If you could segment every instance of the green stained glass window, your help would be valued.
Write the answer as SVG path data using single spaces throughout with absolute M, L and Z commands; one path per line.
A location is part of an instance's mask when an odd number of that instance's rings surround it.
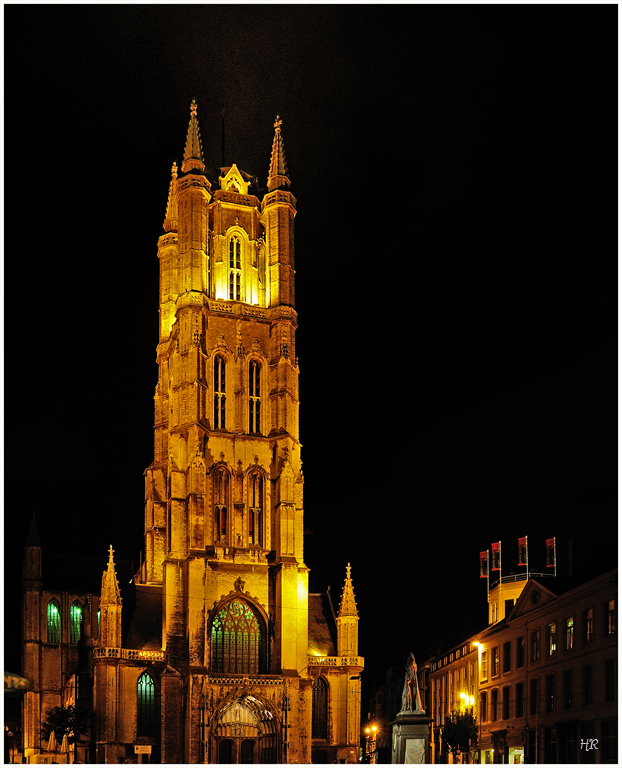
M 212 629 L 212 671 L 236 673 L 258 673 L 261 647 L 261 633 L 258 620 L 249 606 L 244 603 L 233 601 L 221 609 L 213 620 Z
M 80 602 L 74 601 L 70 608 L 70 642 L 73 644 L 77 644 L 80 640 L 82 624 L 82 606 Z
M 52 643 L 61 643 L 61 637 L 60 608 L 58 601 L 54 599 L 49 601 L 47 608 L 47 642 Z
M 137 689 L 137 720 L 138 736 L 154 736 L 156 723 L 155 690 L 155 686 L 153 678 L 146 671 L 138 678 Z

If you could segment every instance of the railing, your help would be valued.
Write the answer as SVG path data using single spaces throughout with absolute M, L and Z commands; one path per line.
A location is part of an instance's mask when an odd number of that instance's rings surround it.
M 165 661 L 165 651 L 129 649 L 108 647 L 106 648 L 94 648 L 94 659 L 109 658 L 117 658 L 133 660 L 152 661 Z
M 358 656 L 354 657 L 350 656 L 338 656 L 334 657 L 330 656 L 308 656 L 308 666 L 352 667 L 354 666 L 364 668 L 364 658 Z
M 234 673 L 209 673 L 207 676 L 208 682 L 217 684 L 252 685 L 283 685 L 283 678 L 279 676 L 273 675 Z

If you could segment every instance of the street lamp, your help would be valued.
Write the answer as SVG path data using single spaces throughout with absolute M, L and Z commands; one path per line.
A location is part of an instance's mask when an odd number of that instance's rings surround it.
M 377 728 L 374 724 L 372 726 L 365 728 L 366 740 L 366 753 L 369 759 L 369 764 L 376 764 L 376 738 Z

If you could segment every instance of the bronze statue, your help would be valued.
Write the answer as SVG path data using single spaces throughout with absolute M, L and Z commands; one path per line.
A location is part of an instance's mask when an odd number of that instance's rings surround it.
M 406 712 L 410 711 L 414 712 L 418 711 L 422 711 L 421 702 L 418 686 L 417 673 L 417 667 L 414 655 L 411 652 L 407 660 L 405 669 L 406 669 L 405 679 L 402 697 L 401 711 Z

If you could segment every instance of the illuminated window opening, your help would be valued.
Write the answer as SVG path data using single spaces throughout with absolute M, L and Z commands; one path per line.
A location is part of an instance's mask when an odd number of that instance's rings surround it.
M 260 364 L 256 361 L 252 360 L 249 365 L 249 433 L 261 433 L 261 384 L 260 380 L 261 368 Z
M 70 643 L 75 644 L 79 642 L 81 636 L 83 612 L 82 611 L 82 604 L 75 600 L 71 605 L 70 610 Z
M 225 429 L 226 401 L 226 364 L 224 359 L 218 355 L 214 361 L 214 429 Z
M 229 242 L 229 299 L 240 301 L 241 297 L 241 245 L 239 237 L 232 237 Z
M 227 532 L 228 516 L 227 512 L 228 506 L 229 477 L 227 471 L 221 467 L 216 472 L 214 478 L 214 498 L 215 520 L 215 540 L 223 542 L 227 540 Z
M 57 600 L 53 599 L 48 602 L 47 609 L 47 643 L 61 643 L 61 637 L 60 606 Z
M 255 472 L 249 476 L 249 510 L 248 514 L 249 530 L 249 544 L 256 544 L 263 545 L 263 478 L 261 474 Z

